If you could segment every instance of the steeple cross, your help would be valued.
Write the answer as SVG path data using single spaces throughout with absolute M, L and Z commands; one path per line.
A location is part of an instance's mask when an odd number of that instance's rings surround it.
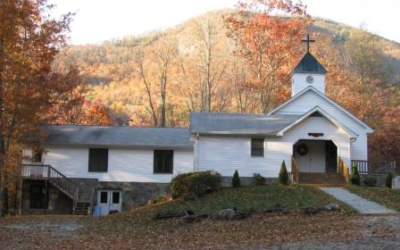
M 310 35 L 308 33 L 307 35 L 307 39 L 304 39 L 300 41 L 307 43 L 307 52 L 309 52 L 310 43 L 315 42 L 315 40 L 310 39 Z

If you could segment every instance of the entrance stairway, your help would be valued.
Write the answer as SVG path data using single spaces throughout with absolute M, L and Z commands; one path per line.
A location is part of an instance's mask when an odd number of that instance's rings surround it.
M 89 215 L 91 211 L 93 197 L 94 191 L 90 194 L 84 190 L 80 190 L 79 185 L 77 182 L 67 177 L 60 172 L 56 169 L 49 165 L 23 164 L 21 168 L 21 176 L 25 179 L 36 179 L 45 180 L 49 182 L 49 183 L 67 196 L 72 199 L 73 203 L 73 214 L 78 215 Z
M 299 173 L 299 183 L 302 184 L 315 186 L 322 187 L 342 187 L 346 185 L 346 182 L 342 174 L 336 173 Z

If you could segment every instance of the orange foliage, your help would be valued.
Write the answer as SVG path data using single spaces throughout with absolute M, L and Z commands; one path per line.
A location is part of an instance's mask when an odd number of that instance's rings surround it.
M 245 84 L 254 91 L 259 92 L 261 108 L 261 112 L 265 113 L 279 103 L 279 101 L 288 97 L 288 87 L 284 87 L 288 81 L 288 68 L 292 68 L 294 63 L 299 57 L 299 47 L 302 36 L 305 34 L 305 27 L 312 22 L 307 16 L 305 7 L 301 3 L 295 4 L 291 1 L 283 0 L 266 1 L 264 0 L 251 0 L 243 2 L 239 2 L 240 16 L 227 18 L 227 22 L 230 26 L 231 35 L 238 45 L 238 54 L 247 60 L 246 61 L 250 67 L 250 76 Z

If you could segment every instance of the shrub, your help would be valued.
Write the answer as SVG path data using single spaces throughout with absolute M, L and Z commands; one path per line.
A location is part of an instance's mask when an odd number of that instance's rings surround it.
M 360 185 L 360 175 L 359 175 L 357 166 L 353 165 L 352 167 L 351 182 L 354 185 Z
M 283 185 L 287 185 L 288 183 L 288 174 L 286 166 L 285 161 L 283 161 L 280 169 L 279 176 L 279 183 Z
M 388 188 L 392 188 L 392 186 L 393 174 L 391 173 L 389 173 L 386 178 L 386 187 Z
M 173 198 L 183 197 L 187 192 L 188 194 L 188 188 L 187 177 L 188 177 L 194 173 L 183 173 L 185 174 L 180 174 L 176 176 L 171 180 L 171 185 L 170 183 Z
M 377 183 L 377 179 L 376 178 L 371 176 L 367 176 L 367 177 L 364 181 L 363 183 L 367 186 L 371 187 L 375 187 Z
M 258 173 L 256 174 L 254 174 L 253 177 L 253 181 L 254 185 L 261 186 L 261 185 L 265 185 L 266 181 L 266 180 L 263 176 Z
M 232 180 L 232 187 L 237 188 L 235 187 L 239 187 L 241 186 L 241 182 L 238 171 L 236 170 L 235 170 Z
M 218 190 L 220 188 L 221 178 L 220 174 L 209 171 L 203 172 L 197 172 L 181 174 L 174 177 L 171 182 L 171 187 L 173 198 L 185 197 L 193 195 L 200 196 L 206 193 Z

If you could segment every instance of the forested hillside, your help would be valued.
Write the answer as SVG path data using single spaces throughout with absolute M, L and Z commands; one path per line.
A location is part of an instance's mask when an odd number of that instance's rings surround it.
M 125 38 L 120 40 L 107 41 L 99 45 L 72 46 L 59 55 L 54 65 L 55 70 L 63 72 L 73 66 L 78 68 L 82 77 L 81 84 L 70 97 L 83 104 L 73 109 L 60 110 L 61 115 L 55 119 L 54 123 L 105 124 L 152 126 L 188 126 L 190 111 L 235 112 L 265 113 L 290 97 L 290 72 L 307 49 L 300 39 L 308 32 L 316 42 L 311 45 L 311 51 L 327 70 L 327 95 L 376 129 L 376 133 L 369 139 L 374 158 L 393 158 L 400 149 L 395 139 L 399 139 L 400 105 L 399 97 L 400 79 L 400 44 L 388 40 L 359 29 L 325 20 L 313 20 L 304 18 L 303 13 L 289 13 L 293 19 L 283 25 L 274 21 L 275 17 L 254 15 L 250 6 L 242 6 L 242 13 L 235 10 L 224 10 L 207 13 L 168 30 L 148 33 L 142 36 Z M 265 35 L 259 32 L 265 28 Z

